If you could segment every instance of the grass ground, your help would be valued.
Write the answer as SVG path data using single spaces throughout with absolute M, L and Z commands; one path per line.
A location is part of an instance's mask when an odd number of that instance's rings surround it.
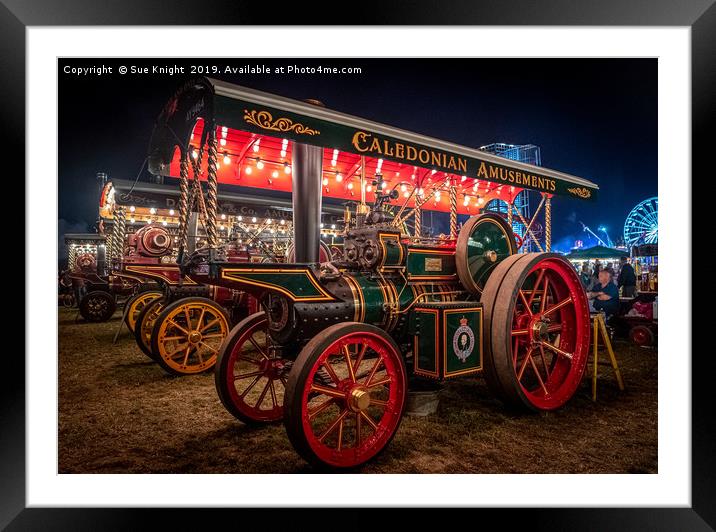
M 75 309 L 59 309 L 59 473 L 290 473 L 311 472 L 311 468 L 293 451 L 281 424 L 251 429 L 232 417 L 222 406 L 214 388 L 213 373 L 179 378 L 167 375 L 139 350 L 126 327 L 115 345 L 111 343 L 120 321 L 119 311 L 108 323 L 94 324 L 75 322 Z M 536 415 L 517 415 L 506 410 L 491 394 L 481 378 L 466 378 L 448 383 L 442 391 L 438 414 L 424 418 L 405 417 L 395 439 L 378 459 L 363 468 L 362 472 L 381 473 L 657 473 L 657 352 L 618 342 L 615 346 L 627 389 L 620 393 L 613 375 L 600 377 L 597 403 L 591 401 L 591 381 L 586 378 L 574 399 L 560 411 Z

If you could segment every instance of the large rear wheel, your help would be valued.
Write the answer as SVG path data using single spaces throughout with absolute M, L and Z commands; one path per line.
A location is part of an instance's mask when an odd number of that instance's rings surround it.
M 293 365 L 286 388 L 284 421 L 290 441 L 302 457 L 316 466 L 345 469 L 359 466 L 372 459 L 386 447 L 397 431 L 403 414 L 407 390 L 406 372 L 402 354 L 392 338 L 375 326 L 359 323 L 347 322 L 331 326 L 315 337 L 303 348 Z
M 511 405 L 535 411 L 556 409 L 565 404 L 576 392 L 585 370 L 588 356 L 590 336 L 590 318 L 586 294 L 576 272 L 569 262 L 559 255 L 548 253 L 530 253 L 512 257 L 499 265 L 488 279 L 482 299 L 485 311 L 485 376 L 488 384 L 502 400 Z

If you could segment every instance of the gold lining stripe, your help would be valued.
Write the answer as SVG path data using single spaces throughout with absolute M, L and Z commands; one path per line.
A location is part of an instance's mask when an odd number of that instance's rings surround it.
M 435 351 L 433 355 L 434 363 L 434 371 L 429 371 L 426 369 L 421 369 L 418 364 L 419 359 L 418 342 L 418 336 L 414 336 L 414 355 L 415 359 L 414 363 L 415 373 L 439 378 L 438 352 L 440 348 L 439 341 L 438 325 L 439 323 L 439 311 L 436 309 L 421 309 L 415 311 L 422 313 L 429 313 L 434 315 Z
M 165 272 L 170 271 L 174 271 L 174 269 L 163 266 L 152 266 L 130 265 L 125 265 L 125 270 L 135 273 L 154 279 L 160 279 L 168 284 L 173 285 L 179 284 L 179 280 L 174 280 L 168 277 Z M 183 282 L 185 284 L 197 285 L 197 283 L 185 274 Z M 178 266 L 176 270 L 178 273 Z
M 336 299 L 322 287 L 315 279 L 313 273 L 310 269 L 306 268 L 300 270 L 286 269 L 266 269 L 244 268 L 221 268 L 221 278 L 277 291 L 284 294 L 293 301 L 332 301 Z M 246 279 L 240 276 L 241 273 L 270 273 L 293 274 L 305 275 L 316 289 L 317 289 L 322 296 L 302 296 L 294 294 L 283 287 L 269 282 Z
M 355 287 L 357 294 L 358 292 L 359 302 L 358 308 L 359 312 L 358 317 L 356 321 L 361 323 L 365 322 L 366 307 L 363 292 L 361 287 L 357 280 L 353 276 L 348 275 L 344 278 Z
M 360 298 L 358 294 L 357 290 L 354 284 L 354 280 L 349 276 L 344 276 L 346 283 L 350 289 L 353 297 L 354 307 L 354 320 L 352 321 L 359 322 L 360 320 L 360 313 L 362 308 L 363 308 L 360 302 Z

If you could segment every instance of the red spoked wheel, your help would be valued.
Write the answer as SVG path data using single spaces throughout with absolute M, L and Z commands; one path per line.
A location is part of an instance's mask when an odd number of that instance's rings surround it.
M 215 374 L 215 383 L 218 394 L 225 408 L 233 415 L 245 423 L 254 424 L 275 422 L 283 419 L 283 410 L 284 394 L 291 362 L 277 355 L 268 332 L 268 319 L 265 312 L 258 312 L 244 319 L 234 327 L 220 349 Z
M 485 311 L 485 330 L 489 335 L 485 351 L 486 379 L 491 388 L 507 403 L 532 410 L 551 410 L 561 407 L 574 395 L 582 379 L 587 362 L 590 338 L 590 320 L 587 298 L 576 272 L 567 260 L 556 254 L 544 253 L 531 253 L 516 256 L 497 267 L 488 281 L 482 299 Z
M 300 455 L 315 466 L 345 469 L 359 466 L 372 459 L 385 448 L 397 431 L 404 409 L 407 390 L 406 370 L 399 348 L 385 332 L 372 325 L 349 322 L 333 325 L 314 338 L 302 349 L 290 372 L 285 399 L 285 423 L 289 438 Z

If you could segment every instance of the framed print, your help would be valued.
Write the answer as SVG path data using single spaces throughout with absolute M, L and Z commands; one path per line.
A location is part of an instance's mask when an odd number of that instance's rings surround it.
M 657 526 L 707 530 L 713 527 L 713 422 L 708 409 L 711 357 L 692 355 L 692 330 L 706 314 L 692 311 L 692 252 L 708 245 L 693 238 L 691 190 L 699 190 L 713 105 L 713 7 L 708 1 L 684 3 L 676 13 L 668 3 L 611 5 L 478 5 L 361 7 L 355 15 L 368 28 L 294 15 L 293 6 L 278 14 L 256 5 L 175 6 L 170 13 L 149 2 L 131 9 L 7 2 L 1 7 L 6 155 L 26 184 L 26 358 L 10 357 L 2 407 L 2 524 L 10 529 L 128 527 L 141 518 L 138 507 L 257 508 L 350 507 L 358 516 L 378 507 L 493 508 L 511 521 L 624 529 Z M 9 255 L 16 225 L 8 214 Z

